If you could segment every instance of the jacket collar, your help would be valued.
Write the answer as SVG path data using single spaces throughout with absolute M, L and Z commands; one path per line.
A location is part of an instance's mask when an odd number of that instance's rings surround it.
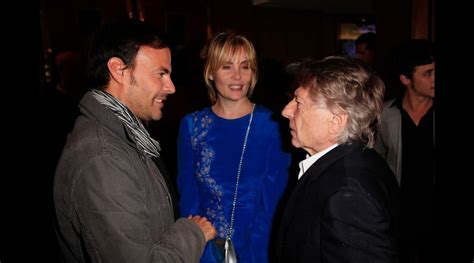
M 335 162 L 348 154 L 364 147 L 361 142 L 353 142 L 350 144 L 346 143 L 339 145 L 324 155 L 313 164 L 303 175 L 294 188 L 285 208 L 285 212 L 283 214 L 279 232 L 278 242 L 281 249 L 279 251 L 283 249 L 286 230 L 292 219 L 296 214 L 294 211 L 297 205 L 298 196 L 304 193 L 305 197 L 310 189 L 309 185 L 312 181 L 316 181 L 325 169 Z
M 360 149 L 361 150 L 364 146 L 361 142 L 355 141 L 350 143 L 346 143 L 339 145 L 324 155 L 313 164 L 302 176 L 301 181 L 305 180 L 306 181 L 316 181 L 321 173 L 329 166 L 338 160 L 350 153 Z
M 115 134 L 132 147 L 135 148 L 140 155 L 141 156 L 145 154 L 144 152 L 139 150 L 137 143 L 131 133 L 112 111 L 108 110 L 105 106 L 101 104 L 95 99 L 89 90 L 83 97 L 79 103 L 80 112 L 89 118 L 97 120 L 100 124 L 104 126 Z
M 395 98 L 390 105 L 390 108 L 397 107 L 399 109 L 401 109 L 402 108 L 403 96 L 398 96 L 400 97 Z

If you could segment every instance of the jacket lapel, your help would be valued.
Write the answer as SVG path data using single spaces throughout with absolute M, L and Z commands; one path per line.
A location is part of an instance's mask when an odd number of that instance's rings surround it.
M 333 163 L 342 158 L 346 155 L 351 152 L 355 149 L 361 147 L 361 144 L 357 142 L 354 142 L 350 144 L 345 144 L 339 145 L 332 150 L 327 153 L 315 162 L 303 175 L 300 180 L 302 184 L 308 184 L 308 182 L 312 182 L 316 181 L 322 172 L 329 166 Z M 305 181 L 302 180 L 306 177 Z
M 326 168 L 336 161 L 358 148 L 362 147 L 359 142 L 354 142 L 351 144 L 343 144 L 338 146 L 327 153 L 319 159 L 305 172 L 297 183 L 291 194 L 286 206 L 284 212 L 281 223 L 279 234 L 279 240 L 280 246 L 282 246 L 286 229 L 291 222 L 294 215 L 295 215 L 294 210 L 301 195 L 306 195 L 308 190 L 308 186 L 318 180 L 319 176 L 324 172 Z
M 402 146 L 401 141 L 401 115 L 400 111 L 396 105 L 397 104 L 392 104 L 390 110 L 387 114 L 387 122 L 386 120 L 388 130 L 384 131 L 383 130 L 383 134 L 387 134 L 388 138 L 383 139 L 386 141 L 393 142 L 393 146 L 392 144 L 391 147 L 394 151 L 393 155 L 388 157 L 388 163 L 396 162 L 396 166 L 392 168 L 394 168 L 394 172 L 396 176 L 398 182 L 400 185 L 401 177 L 401 146 Z M 397 159 L 392 161 L 395 157 Z

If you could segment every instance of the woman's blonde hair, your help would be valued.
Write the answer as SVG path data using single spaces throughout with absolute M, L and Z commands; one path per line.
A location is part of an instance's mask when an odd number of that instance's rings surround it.
M 252 78 L 248 92 L 247 97 L 251 96 L 254 90 L 258 77 L 258 72 L 256 54 L 253 44 L 244 36 L 231 33 L 222 32 L 210 39 L 201 53 L 201 58 L 205 60 L 203 76 L 207 87 L 208 94 L 211 104 L 215 104 L 217 100 L 217 92 L 214 86 L 214 82 L 210 78 L 223 64 L 239 52 L 246 54 L 252 71 Z

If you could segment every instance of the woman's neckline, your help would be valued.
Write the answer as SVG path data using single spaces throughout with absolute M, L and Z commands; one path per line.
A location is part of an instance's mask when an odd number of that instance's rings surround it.
M 256 107 L 256 104 L 252 102 L 250 102 L 250 109 L 247 109 L 244 113 L 240 114 L 236 114 L 236 116 L 234 117 L 227 117 L 221 116 L 225 114 L 216 112 L 214 105 L 210 107 L 210 112 L 218 118 L 220 119 L 227 120 L 235 120 L 242 119 L 247 117 L 253 112 Z

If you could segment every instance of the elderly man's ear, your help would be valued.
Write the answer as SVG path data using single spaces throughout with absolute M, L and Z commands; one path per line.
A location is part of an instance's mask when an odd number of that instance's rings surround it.
M 331 125 L 330 126 L 330 133 L 337 136 L 345 127 L 347 122 L 347 114 L 345 113 L 339 113 L 337 114 L 333 114 L 330 120 Z

